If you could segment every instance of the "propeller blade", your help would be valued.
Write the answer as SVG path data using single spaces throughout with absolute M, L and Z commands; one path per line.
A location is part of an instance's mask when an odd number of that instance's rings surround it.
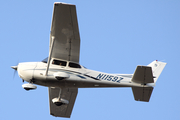
M 17 70 L 14 71 L 13 80 L 17 72 Z

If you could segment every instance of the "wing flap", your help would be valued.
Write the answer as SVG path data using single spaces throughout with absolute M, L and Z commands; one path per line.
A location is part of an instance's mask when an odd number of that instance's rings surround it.
M 60 88 L 50 88 L 49 86 L 49 100 L 50 110 L 50 114 L 57 117 L 63 117 L 70 118 L 72 111 L 76 98 L 78 92 L 78 88 L 65 88 L 61 89 L 62 93 L 61 91 L 61 96 L 64 100 L 65 99 L 69 101 L 69 104 L 68 105 L 56 106 L 57 105 L 53 104 L 52 99 L 58 97 L 59 95 Z

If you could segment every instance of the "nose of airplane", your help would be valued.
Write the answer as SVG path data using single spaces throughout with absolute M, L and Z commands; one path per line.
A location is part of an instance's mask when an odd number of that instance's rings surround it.
M 18 71 L 18 73 L 19 77 L 28 82 L 30 82 L 33 78 L 33 74 L 34 68 L 35 68 L 37 63 L 35 62 L 28 62 L 26 63 L 19 63 L 18 66 L 11 66 L 11 68 L 17 71 Z
M 11 68 L 17 71 L 18 66 L 11 66 Z

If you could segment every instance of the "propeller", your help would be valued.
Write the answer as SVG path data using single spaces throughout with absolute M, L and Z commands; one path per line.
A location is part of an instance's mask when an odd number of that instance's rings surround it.
M 14 73 L 13 78 L 14 79 L 16 73 L 17 75 L 18 66 L 19 65 L 15 66 L 11 66 L 12 69 L 14 69 Z M 21 81 L 24 82 L 24 80 Z
M 11 66 L 12 69 L 14 69 L 13 80 L 14 78 L 17 73 L 19 63 L 19 59 L 16 63 L 16 66 Z
M 11 68 L 17 71 L 18 66 L 11 66 Z
M 14 80 L 15 75 L 17 72 L 18 66 L 11 66 L 12 69 L 14 69 L 14 73 L 13 78 Z

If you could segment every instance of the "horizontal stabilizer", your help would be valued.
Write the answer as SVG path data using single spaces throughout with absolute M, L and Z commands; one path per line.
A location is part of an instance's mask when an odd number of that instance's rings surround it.
M 136 101 L 140 101 L 149 102 L 153 89 L 153 87 L 132 87 L 132 91 L 133 91 L 134 98 Z
M 144 84 L 147 83 L 154 83 L 152 72 L 152 68 L 148 66 L 137 66 L 137 67 L 134 73 L 132 78 L 132 82 L 140 83 Z

